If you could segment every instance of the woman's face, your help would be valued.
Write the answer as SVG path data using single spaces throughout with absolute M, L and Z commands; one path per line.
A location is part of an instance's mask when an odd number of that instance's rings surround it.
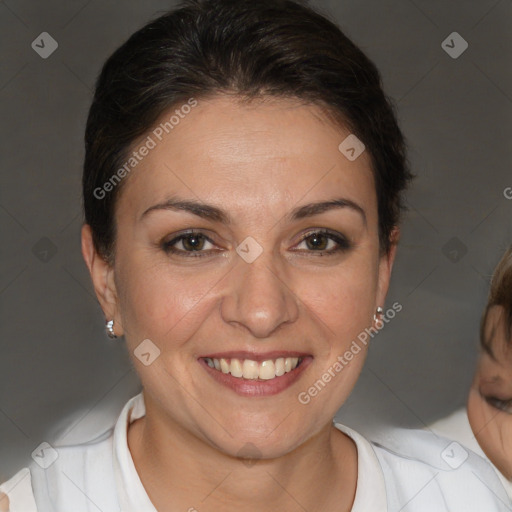
M 372 325 L 375 308 L 384 303 L 394 252 L 380 257 L 376 192 L 367 151 L 351 162 L 337 147 L 349 134 L 328 123 L 318 108 L 283 99 L 243 105 L 226 96 L 201 101 L 160 141 L 150 133 L 156 144 L 127 179 L 116 208 L 117 237 L 114 267 L 107 267 L 96 257 L 91 271 L 106 317 L 115 319 L 116 333 L 123 334 L 145 391 L 147 414 L 234 456 L 249 445 L 264 458 L 287 453 L 326 427 L 354 387 L 366 356 L 365 346 L 339 369 L 340 361 L 361 332 Z M 303 394 L 317 383 L 306 405 Z M 84 253 L 90 251 L 84 229 Z M 290 371 L 300 356 L 303 362 Z M 139 350 L 148 355 L 138 358 Z
M 507 479 L 512 479 L 512 351 L 506 336 L 504 309 L 500 306 L 493 306 L 489 311 L 485 327 L 485 336 L 491 345 L 495 359 L 482 350 L 479 356 L 477 368 L 467 402 L 468 416 L 473 433 L 482 449 L 493 463 Z

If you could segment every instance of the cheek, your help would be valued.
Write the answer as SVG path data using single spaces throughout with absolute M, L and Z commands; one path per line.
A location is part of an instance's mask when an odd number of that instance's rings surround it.
M 477 390 L 471 389 L 468 401 L 468 416 L 473 433 L 482 449 L 489 458 L 507 478 L 512 477 L 512 416 L 497 410 L 492 407 L 483 400 Z
M 301 300 L 316 316 L 322 320 L 324 325 L 328 326 L 331 334 L 340 341 L 356 336 L 372 323 L 377 285 L 377 266 L 369 257 L 363 258 L 353 257 L 330 273 L 326 272 L 317 277 L 311 275 L 298 277 L 297 284 L 297 292 Z
M 172 333 L 173 340 L 176 340 L 176 334 L 182 331 L 185 326 L 193 324 L 198 317 L 205 314 L 204 308 L 208 306 L 208 292 L 222 276 L 219 272 L 212 273 L 172 270 L 168 264 L 149 264 L 143 261 L 126 261 L 119 262 L 119 291 L 120 307 L 127 339 L 134 337 L 138 338 L 143 337 L 162 341 Z
M 479 442 L 488 442 L 498 436 L 501 423 L 499 416 L 499 412 L 488 404 L 481 396 L 477 389 L 473 387 L 470 391 L 467 405 L 468 417 L 473 433 Z
M 314 319 L 316 325 L 324 334 L 315 340 L 315 348 L 316 368 L 305 384 L 300 400 L 303 404 L 307 399 L 313 408 L 323 411 L 317 415 L 321 419 L 324 413 L 334 415 L 339 407 L 345 402 L 357 380 L 365 361 L 368 347 L 374 334 L 368 329 L 372 324 L 374 309 L 375 294 L 377 286 L 377 264 L 368 258 L 349 261 L 334 270 L 314 279 L 310 274 L 307 279 L 301 279 L 297 286 L 301 302 L 307 309 L 307 315 Z M 326 382 L 325 386 L 320 381 Z

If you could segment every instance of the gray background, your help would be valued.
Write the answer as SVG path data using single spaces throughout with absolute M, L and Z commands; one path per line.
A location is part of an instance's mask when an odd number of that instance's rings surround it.
M 418 177 L 408 197 L 409 212 L 406 218 L 387 307 L 398 300 L 404 308 L 373 342 L 367 365 L 351 398 L 337 415 L 338 419 L 368 435 L 382 422 L 421 427 L 463 405 L 476 357 L 478 327 L 492 269 L 512 238 L 512 200 L 505 199 L 504 190 L 512 185 L 510 136 L 512 132 L 511 0 L 446 1 L 442 0 L 327 0 L 313 3 L 336 19 L 346 33 L 373 59 L 382 72 L 386 91 L 396 101 L 400 121 L 409 142 L 412 167 Z M 0 351 L 0 482 L 28 463 L 32 452 L 42 441 L 91 439 L 113 424 L 124 402 L 140 390 L 123 343 L 108 340 L 104 333 L 103 318 L 80 253 L 79 234 L 81 223 L 80 177 L 83 154 L 83 133 L 94 81 L 102 63 L 128 36 L 159 12 L 175 5 L 167 1 L 50 1 L 8 0 L 0 3 L 0 29 L 2 60 L 0 75 L 2 170 L 0 181 L 1 266 L 0 279 L 1 338 Z M 30 45 L 45 30 L 58 42 L 58 48 L 47 60 L 40 57 Z M 461 56 L 453 60 L 440 45 L 455 30 L 470 44 Z

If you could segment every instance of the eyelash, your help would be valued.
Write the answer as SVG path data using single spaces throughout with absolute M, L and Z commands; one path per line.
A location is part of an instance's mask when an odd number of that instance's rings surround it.
M 316 229 L 305 234 L 299 242 L 299 244 L 303 242 L 314 235 L 326 235 L 328 239 L 332 240 L 338 244 L 337 248 L 321 251 L 309 250 L 310 254 L 316 256 L 330 256 L 349 250 L 351 246 L 347 239 L 343 236 L 326 229 Z M 174 245 L 179 242 L 190 237 L 196 237 L 199 235 L 207 241 L 213 244 L 212 240 L 200 231 L 191 231 L 189 232 L 183 233 L 169 241 L 164 241 L 161 245 L 163 251 L 169 254 L 174 254 L 185 257 L 204 257 L 209 255 L 211 251 L 187 251 L 175 248 Z
M 505 413 L 512 414 L 512 399 L 508 400 L 502 400 L 492 396 L 484 396 L 485 401 L 491 406 L 496 409 Z

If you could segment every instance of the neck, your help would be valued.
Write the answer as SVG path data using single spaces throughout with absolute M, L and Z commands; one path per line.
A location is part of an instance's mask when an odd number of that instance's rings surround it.
M 350 511 L 354 500 L 357 481 L 357 448 L 352 440 L 329 423 L 323 429 L 293 451 L 275 459 L 242 460 L 222 452 L 175 423 L 170 424 L 168 416 L 161 422 L 156 414 L 152 414 L 151 404 L 146 403 L 147 415 L 133 422 L 128 428 L 128 444 L 137 472 L 150 499 L 159 512 L 190 511 L 204 512 L 217 510 L 253 512 L 280 511 L 289 512 L 303 510 L 313 511 L 328 510 Z

